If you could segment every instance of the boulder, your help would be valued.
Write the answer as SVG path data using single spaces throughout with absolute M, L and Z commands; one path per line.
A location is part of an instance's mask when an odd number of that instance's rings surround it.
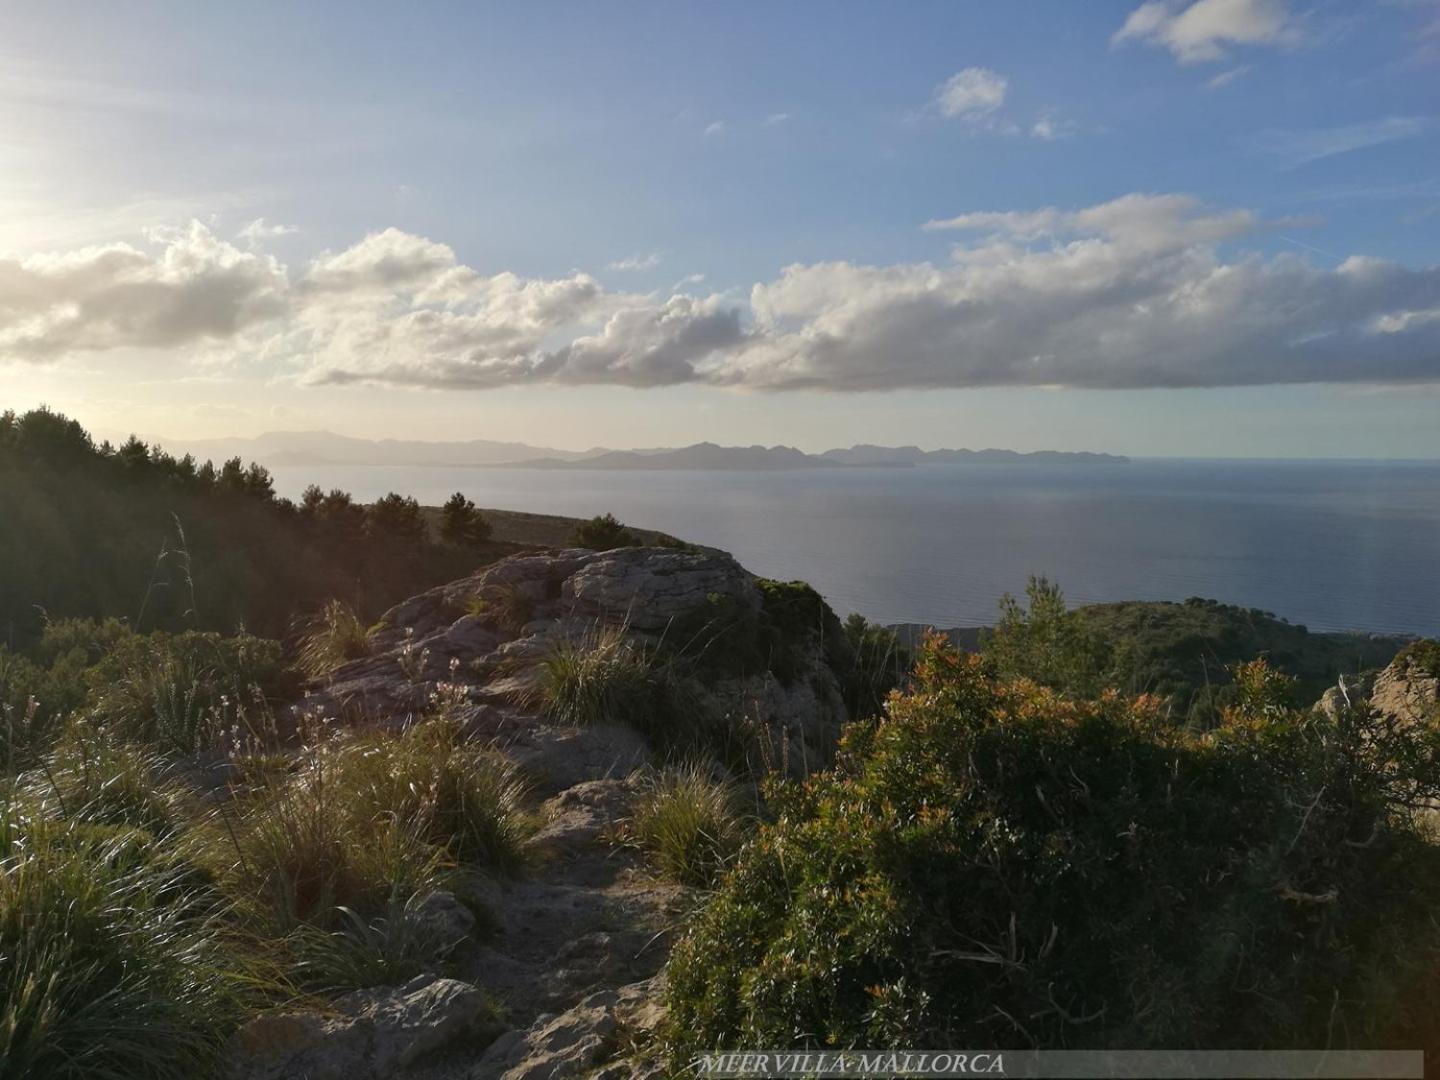
M 578 613 L 620 623 L 640 632 L 660 634 L 714 596 L 734 600 L 756 609 L 760 603 L 753 578 L 729 555 L 648 548 L 628 548 L 605 552 L 581 566 L 562 585 L 561 597 L 572 599 Z
M 1332 718 L 1339 716 L 1346 706 L 1356 707 L 1367 706 L 1376 713 L 1405 725 L 1424 723 L 1440 723 L 1440 642 L 1421 640 L 1412 643 L 1396 655 L 1389 665 L 1378 673 L 1368 672 L 1356 678 L 1341 677 L 1338 685 L 1326 691 L 1317 704 L 1317 708 Z
M 551 855 L 573 856 L 594 850 L 618 829 L 619 823 L 628 812 L 635 793 L 634 785 L 626 778 L 611 778 L 583 782 L 570 787 L 545 803 L 541 810 L 547 823 L 537 831 L 531 842 L 536 849 Z

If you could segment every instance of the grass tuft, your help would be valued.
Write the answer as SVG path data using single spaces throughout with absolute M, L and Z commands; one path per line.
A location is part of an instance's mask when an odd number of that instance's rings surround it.
M 602 723 L 624 723 L 636 729 L 656 748 L 674 747 L 696 737 L 696 714 L 688 705 L 682 682 L 670 659 L 628 636 L 620 627 L 600 627 L 576 638 L 563 638 L 538 664 L 538 677 L 534 692 L 535 704 L 557 722 L 578 726 Z
M 712 885 L 740 848 L 749 831 L 751 817 L 745 812 L 743 793 L 738 785 L 716 777 L 711 770 L 697 764 L 671 766 L 647 777 L 630 819 L 623 826 L 624 841 L 644 852 L 658 871 L 681 884 L 703 887 Z
M 331 599 L 313 616 L 302 624 L 300 628 L 296 666 L 311 678 L 322 678 L 345 663 L 369 655 L 374 628 L 367 627 L 352 607 L 338 599 Z

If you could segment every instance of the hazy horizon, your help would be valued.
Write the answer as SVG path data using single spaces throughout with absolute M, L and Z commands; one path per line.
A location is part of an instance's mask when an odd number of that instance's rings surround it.
M 612 445 L 567 443 L 562 440 L 540 443 L 522 439 L 492 439 L 484 435 L 464 436 L 453 439 L 430 439 L 348 433 L 326 428 L 270 428 L 252 436 L 230 435 L 210 435 L 188 438 L 172 438 L 159 433 L 108 431 L 92 431 L 93 437 L 117 444 L 134 435 L 161 448 L 182 451 L 190 445 L 233 440 L 258 440 L 273 436 L 324 435 L 380 443 L 388 441 L 407 443 L 453 444 L 474 441 L 527 445 L 538 449 L 577 453 L 600 451 L 645 451 L 680 448 L 705 443 L 724 446 L 790 447 L 811 454 L 863 445 L 894 447 L 916 446 L 923 451 L 954 449 L 982 450 L 1011 450 L 1021 453 L 1045 452 L 1114 454 L 1131 458 L 1156 460 L 1233 461 L 1357 462 L 1429 463 L 1440 461 L 1440 456 L 1344 456 L 1209 454 L 1123 453 L 1100 445 L 1063 448 L 1040 444 L 1029 446 L 972 443 L 962 440 L 943 443 L 923 441 L 881 443 L 870 439 L 857 438 L 842 442 L 798 444 L 780 439 L 727 443 L 711 439 L 700 439 L 663 446 L 655 444 Z

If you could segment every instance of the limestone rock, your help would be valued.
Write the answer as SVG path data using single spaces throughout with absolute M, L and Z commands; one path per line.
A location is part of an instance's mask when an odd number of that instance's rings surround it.
M 1425 723 L 1440 720 L 1440 646 L 1433 642 L 1418 642 L 1404 650 L 1376 678 L 1369 700 L 1373 709 L 1405 723 Z
M 336 1001 L 337 1015 L 305 1012 L 261 1016 L 249 1022 L 231 1039 L 229 1077 L 233 1080 L 294 1080 L 387 1080 L 434 1052 L 463 1041 L 489 1041 L 497 1030 L 486 996 L 474 985 L 426 974 L 401 987 L 358 991 Z
M 542 810 L 547 822 L 531 840 L 537 849 L 553 854 L 572 855 L 595 848 L 615 831 L 628 810 L 635 793 L 633 785 L 625 777 L 582 782 L 570 787 L 545 803 Z
M 434 941 L 439 956 L 446 956 L 471 939 L 476 923 L 475 914 L 451 892 L 439 890 L 425 896 L 413 905 L 412 912 L 425 938 Z
M 470 1074 L 468 1080 L 556 1080 L 581 1076 L 609 1057 L 610 1042 L 619 1027 L 614 1012 L 619 996 L 613 991 L 603 991 L 591 995 L 569 1010 L 553 1018 L 541 1017 L 530 1030 L 511 1032 L 496 1041 Z
M 541 1016 L 529 1029 L 510 1032 L 496 1040 L 466 1080 L 554 1080 L 582 1075 L 628 1077 L 649 1072 L 642 1064 L 628 1061 L 611 1061 L 619 1047 L 622 1032 L 630 1042 L 650 1035 L 666 1015 L 659 999 L 663 989 L 663 976 L 591 995 L 559 1016 Z
M 597 553 L 580 549 L 513 556 L 399 604 L 384 615 L 370 655 L 344 665 L 312 690 L 311 707 L 362 722 L 399 726 L 424 713 L 437 683 L 459 683 L 468 695 L 461 720 L 480 737 L 494 737 L 552 793 L 589 779 L 624 774 L 645 761 L 638 739 L 610 730 L 565 734 L 539 714 L 535 693 L 544 657 L 565 642 L 583 642 L 602 628 L 622 631 L 651 648 L 686 649 L 675 635 L 691 635 L 718 611 L 745 634 L 745 612 L 755 616 L 753 633 L 768 619 L 767 596 L 756 579 L 727 554 L 661 548 L 629 548 Z M 775 642 L 706 642 L 705 648 L 753 647 L 753 669 L 686 680 L 687 703 L 675 722 L 739 728 L 756 766 L 800 773 L 827 765 L 838 732 L 846 718 L 839 675 L 831 666 L 832 642 L 822 642 L 818 627 L 803 625 L 784 630 L 784 679 L 763 665 Z
M 589 780 L 627 776 L 649 761 L 650 750 L 643 737 L 631 728 L 617 724 L 598 724 L 579 728 L 536 727 L 518 735 L 507 749 L 509 756 L 547 792 L 559 792 Z

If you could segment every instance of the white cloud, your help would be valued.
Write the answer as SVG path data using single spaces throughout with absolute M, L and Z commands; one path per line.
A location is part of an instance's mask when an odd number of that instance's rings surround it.
M 751 288 L 747 305 L 720 294 L 686 295 L 693 276 L 658 294 L 611 292 L 586 273 L 530 280 L 508 272 L 486 274 L 463 264 L 445 244 L 390 228 L 315 259 L 292 281 L 274 260 L 229 246 L 198 225 L 156 238 L 152 252 L 124 245 L 0 262 L 0 359 L 42 361 L 77 353 L 142 346 L 194 354 L 196 344 L 229 348 L 234 361 L 277 364 L 311 382 L 461 389 L 540 383 L 652 386 L 691 383 L 770 390 L 864 391 L 903 388 L 991 386 L 1170 387 L 1315 382 L 1363 384 L 1440 383 L 1440 272 L 1356 255 L 1319 267 L 1306 255 L 1221 254 L 1272 225 L 1244 209 L 1210 209 L 1190 196 L 1136 194 L 1089 207 L 965 213 L 925 226 L 960 239 L 946 260 L 873 266 L 842 262 L 793 265 Z
M 1297 38 L 1297 29 L 1282 0 L 1147 0 L 1129 14 L 1125 23 L 1112 37 L 1113 45 L 1135 40 L 1169 49 L 1182 64 L 1224 59 L 1228 46 L 1282 45 L 1292 43 Z
M 975 119 L 995 112 L 1004 102 L 1008 86 L 1008 79 L 992 70 L 978 67 L 968 67 L 953 75 L 935 89 L 933 103 L 943 117 L 954 119 Z
M 1073 122 L 1060 117 L 1050 111 L 1039 116 L 1030 127 L 1030 136 L 1047 141 L 1051 141 L 1068 138 L 1075 134 L 1076 128 Z
M 791 114 L 787 112 L 775 112 L 766 116 L 762 122 L 762 126 L 767 127 L 774 127 L 786 123 L 791 118 Z
M 293 226 L 278 224 L 270 224 L 262 217 L 253 220 L 238 231 L 237 237 L 251 247 L 256 247 L 266 240 L 297 233 L 298 229 Z
M 284 268 L 271 257 L 243 251 L 221 240 L 197 220 L 184 229 L 151 231 L 150 251 L 122 243 L 0 261 L 0 361 L 48 361 L 67 354 L 128 348 L 170 348 L 232 338 L 246 328 L 280 316 L 286 310 L 288 285 Z
M 661 255 L 655 251 L 644 255 L 638 254 L 609 263 L 606 268 L 613 271 L 627 272 L 648 270 L 657 267 L 662 261 Z
M 702 135 L 708 138 L 721 134 L 725 131 L 727 126 L 724 121 L 717 120 L 709 124 L 703 131 Z

